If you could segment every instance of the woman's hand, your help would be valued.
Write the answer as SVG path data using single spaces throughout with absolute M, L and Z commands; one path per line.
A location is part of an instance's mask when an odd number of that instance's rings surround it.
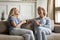
M 34 20 L 37 25 L 40 26 L 40 25 L 39 21 L 35 19 L 36 20 Z
M 24 21 L 23 19 L 16 27 L 16 28 L 20 28 L 22 24 L 26 23 L 25 19 Z

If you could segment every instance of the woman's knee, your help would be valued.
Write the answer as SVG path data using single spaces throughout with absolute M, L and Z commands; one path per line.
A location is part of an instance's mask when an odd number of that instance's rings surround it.
M 44 31 L 40 32 L 43 34 L 46 34 L 46 32 Z
M 43 28 L 42 27 L 38 27 L 37 31 L 38 30 L 42 30 Z
M 30 29 L 28 34 L 33 34 L 33 31 L 31 30 Z
M 23 36 L 25 39 L 26 40 L 30 40 L 30 34 L 24 34 Z
M 44 28 L 38 28 L 38 32 L 45 34 L 46 34 L 45 30 L 42 29 Z
M 30 34 L 24 34 L 23 37 L 28 37 L 26 38 L 30 37 Z

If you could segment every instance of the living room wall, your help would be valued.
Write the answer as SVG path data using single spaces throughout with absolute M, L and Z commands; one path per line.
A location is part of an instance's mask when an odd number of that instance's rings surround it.
M 32 1 L 32 2 L 30 2 L 30 3 L 29 2 L 27 3 L 25 1 L 26 5 L 25 5 L 25 9 L 26 9 L 27 6 L 29 8 L 29 11 L 27 11 L 25 10 L 28 15 L 30 14 L 30 15 L 33 14 L 33 18 L 38 17 L 38 14 L 37 14 L 37 8 L 39 6 L 43 7 L 46 10 L 46 13 L 47 13 L 48 17 L 50 17 L 51 19 L 53 19 L 53 0 L 36 0 L 35 2 Z M 17 2 L 13 2 L 11 1 L 11 2 L 9 2 L 6 0 L 6 2 L 0 2 L 0 9 L 2 5 L 2 8 L 4 8 L 2 10 L 4 9 L 5 11 L 4 13 L 5 13 L 6 16 L 5 16 L 7 20 L 7 17 L 8 15 L 6 15 L 6 14 L 8 14 L 10 8 L 9 7 L 12 7 L 13 6 L 14 7 L 14 6 L 17 7 L 19 10 L 23 6 L 24 6 L 23 4 L 25 3 L 21 4 L 20 2 L 17 1 Z M 32 17 L 29 16 L 29 18 L 26 18 L 27 16 L 25 15 L 26 17 L 25 18 L 27 19 L 32 18 Z M 18 7 L 21 4 L 22 6 L 21 7 Z M 0 14 L 3 13 L 3 11 Z M 5 0 L 2 0 L 5 1 Z M 12 6 L 11 6 L 12 3 Z M 24 12 L 24 9 L 23 9 Z M 3 6 L 5 6 L 3 7 Z M 29 12 L 29 14 L 28 13 Z M 30 14 L 30 13 L 32 13 Z M 0 0 L 1 1 L 1 0 Z M 29 4 L 28 3 L 29 3 Z M 16 5 L 16 6 L 15 6 Z M 9 8 L 9 9 L 8 8 Z M 1 10 L 0 10 L 1 11 Z M 20 10 L 21 11 L 21 10 Z M 8 11 L 8 12 L 7 12 Z M 36 11 L 36 12 L 35 12 Z M 22 12 L 23 13 L 23 12 Z M 25 13 L 24 13 L 25 14 Z M 1 16 L 1 15 L 0 15 Z M 23 17 L 22 18 L 23 18 Z
M 20 20 L 23 20 L 35 18 L 35 2 L 25 2 L 13 1 L 4 1 L 6 2 L 2 1 L 1 3 L 0 1 L 0 19 L 1 21 L 2 13 L 4 13 L 4 17 L 6 21 L 7 20 L 9 13 L 9 11 L 12 9 L 10 8 L 16 7 L 20 12 L 19 16 Z

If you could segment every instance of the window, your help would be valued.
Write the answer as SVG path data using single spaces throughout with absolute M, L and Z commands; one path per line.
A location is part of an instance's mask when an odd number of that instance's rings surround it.
M 60 0 L 55 0 L 55 23 L 60 23 Z

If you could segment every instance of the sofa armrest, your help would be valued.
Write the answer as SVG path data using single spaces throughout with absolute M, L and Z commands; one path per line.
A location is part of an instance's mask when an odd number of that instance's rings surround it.
M 54 32 L 56 33 L 60 33 L 60 25 L 55 25 L 54 28 Z
M 8 33 L 9 29 L 8 31 L 7 21 L 0 21 L 0 34 L 8 34 Z

